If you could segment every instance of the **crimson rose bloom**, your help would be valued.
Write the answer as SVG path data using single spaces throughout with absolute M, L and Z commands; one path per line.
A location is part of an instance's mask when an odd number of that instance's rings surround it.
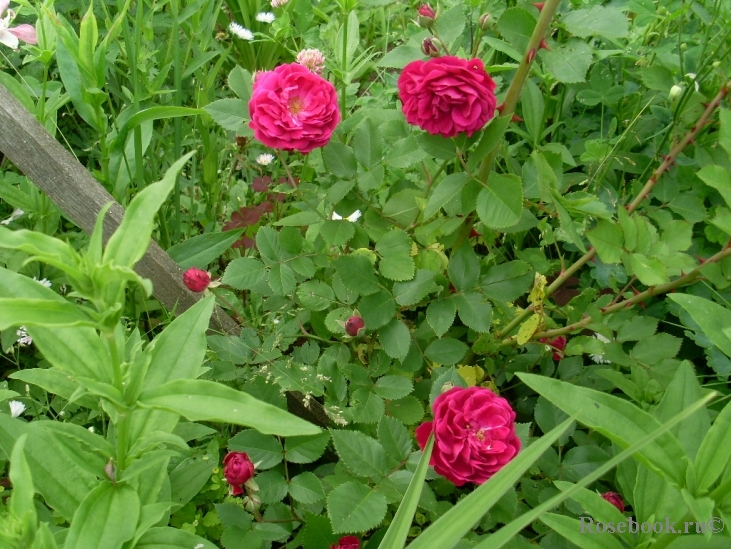
M 242 486 L 244 484 L 254 476 L 254 466 L 247 454 L 243 452 L 229 452 L 225 457 L 223 462 L 224 466 L 224 475 L 227 481 L 231 486 L 231 495 L 237 496 L 244 493 Z
M 404 68 L 398 80 L 399 97 L 402 103 L 402 109 L 408 123 L 418 126 L 431 134 L 450 138 L 461 132 L 466 132 L 468 136 L 481 129 L 493 118 L 496 108 L 495 83 L 485 71 L 483 63 L 480 59 L 467 60 L 449 56 L 443 56 L 424 61 L 417 60 L 410 63 Z
M 209 273 L 203 270 L 192 267 L 185 271 L 183 278 L 185 284 L 192 292 L 202 292 L 209 286 L 211 279 Z
M 329 549 L 360 549 L 360 540 L 355 536 L 343 536 L 338 540 L 337 544 L 331 544 Z
M 296 150 L 306 154 L 315 148 L 324 146 L 329 140 L 340 119 L 336 90 L 331 83 L 296 62 L 279 66 L 272 71 L 259 73 L 254 81 L 252 97 L 249 103 L 250 127 L 254 132 L 257 139 L 267 146 L 275 149 Z
M 434 432 L 435 440 L 430 462 L 437 473 L 445 477 L 457 486 L 470 482 L 481 484 L 485 482 L 517 455 L 521 446 L 520 440 L 515 432 L 515 413 L 506 399 L 498 396 L 487 388 L 476 387 L 466 388 L 454 387 L 436 398 L 433 405 L 434 421 L 420 424 L 415 433 L 419 446 L 423 450 L 431 433 Z

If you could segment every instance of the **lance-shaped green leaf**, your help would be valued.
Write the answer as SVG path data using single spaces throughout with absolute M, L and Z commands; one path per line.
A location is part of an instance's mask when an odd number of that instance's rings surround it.
M 540 517 L 540 520 L 559 534 L 582 549 L 624 549 L 623 544 L 609 534 L 590 535 L 596 531 L 592 528 L 593 519 L 590 524 L 583 516 L 581 521 L 571 517 L 551 513 L 547 513 Z
M 564 432 L 576 418 L 571 417 L 523 450 L 504 467 L 485 483 L 465 497 L 430 526 L 409 545 L 409 549 L 449 549 L 458 543 L 470 529 L 474 527 L 495 504 L 522 476 Z
M 150 242 L 156 213 L 174 187 L 177 176 L 184 166 L 195 152 L 195 150 L 182 157 L 171 166 L 160 181 L 147 187 L 136 195 L 128 206 L 121 224 L 109 240 L 104 255 L 104 262 L 113 262 L 119 265 L 131 267 L 144 256 Z
M 0 330 L 4 330 L 10 327 L 22 325 L 27 326 L 64 327 L 75 326 L 94 326 L 95 322 L 86 315 L 77 307 L 69 302 L 61 302 L 42 299 L 10 298 L 0 298 Z
M 187 531 L 169 527 L 159 527 L 153 528 L 144 533 L 135 546 L 135 549 L 189 549 L 193 548 L 204 549 L 218 549 L 216 545 L 198 536 Z
M 636 441 L 630 446 L 603 464 L 577 483 L 509 523 L 477 545 L 473 549 L 500 549 L 524 528 L 539 518 L 548 511 L 554 509 L 564 501 L 590 484 L 596 481 L 621 462 L 634 454 L 643 450 L 647 445 L 654 444 L 656 439 L 661 439 L 673 427 L 702 408 L 715 396 L 715 392 L 701 399 L 673 418 L 650 432 L 644 437 Z M 442 545 L 443 549 L 450 549 L 454 545 Z M 580 422 L 582 418 L 577 418 Z
M 79 258 L 75 251 L 65 242 L 42 233 L 25 230 L 14 231 L 0 226 L 0 248 L 15 249 L 23 251 L 50 265 L 54 266 L 73 276 L 80 276 L 77 266 Z
M 724 407 L 703 439 L 698 450 L 694 465 L 697 476 L 697 493 L 702 493 L 709 488 L 719 477 L 726 467 L 731 455 L 728 450 L 731 446 L 731 403 Z
M 405 544 L 421 495 L 434 443 L 433 435 L 431 435 L 423 452 L 416 469 L 397 511 L 386 533 L 377 549 L 402 549 Z
M 731 311 L 724 307 L 712 301 L 697 296 L 686 294 L 671 294 L 667 297 L 676 302 L 687 311 L 711 342 L 715 345 L 725 354 L 731 357 L 731 334 L 726 334 L 726 329 L 731 326 Z
M 202 380 L 180 379 L 142 393 L 139 400 L 140 406 L 166 410 L 182 415 L 191 421 L 209 421 L 229 423 L 252 427 L 263 433 L 283 436 L 320 434 L 320 429 L 312 424 L 270 404 L 261 401 L 247 394 L 218 383 Z
M 33 502 L 34 496 L 34 490 L 31 473 L 30 469 L 24 454 L 25 443 L 28 435 L 24 434 L 19 437 L 14 445 L 10 460 L 11 464 L 9 474 L 13 489 L 13 493 L 10 499 L 10 510 L 13 515 L 24 522 L 35 525 L 37 518 L 35 507 Z M 29 518 L 24 518 L 27 514 Z
M 599 432 L 622 447 L 626 447 L 646 437 L 661 425 L 659 421 L 630 402 L 608 394 L 546 377 L 532 374 L 518 373 L 518 377 L 527 385 L 567 413 L 578 415 L 578 421 Z M 687 456 L 678 440 L 670 433 L 663 433 L 657 441 L 645 446 L 637 456 L 638 460 L 677 486 L 684 486 Z
M 120 549 L 125 542 L 133 538 L 140 511 L 140 504 L 138 496 L 135 490 L 127 484 L 113 484 L 106 480 L 89 493 L 75 513 L 64 547 L 68 549 L 84 549 L 92 547 L 102 547 L 112 549 Z

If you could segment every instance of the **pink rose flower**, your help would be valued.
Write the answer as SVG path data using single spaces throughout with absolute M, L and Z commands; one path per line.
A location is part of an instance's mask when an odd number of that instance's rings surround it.
M 254 476 L 254 466 L 247 454 L 244 452 L 229 452 L 225 457 L 223 462 L 224 466 L 224 475 L 231 488 L 231 495 L 237 496 L 244 493 L 242 486 L 244 484 Z
M 297 63 L 279 65 L 276 69 L 258 74 L 254 82 L 252 96 L 249 103 L 250 127 L 254 132 L 257 139 L 270 148 L 299 151 L 305 154 L 328 143 L 333 132 L 340 120 L 340 113 L 337 103 L 337 94 L 333 85 L 304 66 Z
M 625 507 L 624 503 L 620 495 L 614 492 L 607 492 L 603 494 L 602 493 L 601 497 L 608 502 L 615 506 L 620 512 L 620 513 L 624 513 Z
M 494 92 L 495 84 L 485 70 L 481 59 L 468 60 L 450 56 L 443 56 L 424 61 L 417 60 L 410 63 L 404 68 L 398 80 L 399 97 L 402 103 L 402 109 L 408 123 L 418 126 L 431 134 L 449 138 L 466 131 L 468 137 L 482 128 L 493 118 L 497 104 Z
M 203 270 L 193 267 L 184 272 L 183 279 L 185 284 L 191 291 L 199 293 L 204 291 L 209 285 L 211 281 L 211 278 L 209 273 Z
M 435 11 L 427 4 L 423 4 L 419 7 L 418 12 L 420 16 L 433 19 L 437 16 L 436 15 Z
M 515 432 L 515 413 L 506 399 L 498 396 L 489 389 L 480 387 L 463 388 L 455 387 L 435 398 L 433 407 L 434 419 L 419 426 L 415 433 L 419 446 L 423 450 L 431 433 L 434 433 L 435 440 L 430 462 L 435 471 L 458 486 L 470 482 L 483 484 L 519 453 L 521 442 Z

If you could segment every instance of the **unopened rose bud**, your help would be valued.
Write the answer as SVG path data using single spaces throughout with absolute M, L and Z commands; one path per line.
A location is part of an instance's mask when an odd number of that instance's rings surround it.
M 567 338 L 563 336 L 558 336 L 552 340 L 545 338 L 540 339 L 540 343 L 541 342 L 546 344 L 546 350 L 553 350 L 553 359 L 557 361 L 563 359 L 563 352 L 566 346 L 567 342 Z
M 358 337 L 365 328 L 365 323 L 363 319 L 359 316 L 352 316 L 345 322 L 345 330 L 348 335 L 352 337 Z
M 422 52 L 426 55 L 430 57 L 439 57 L 439 48 L 435 43 L 436 39 L 430 37 L 426 37 L 422 42 Z
M 226 455 L 223 462 L 224 468 L 224 476 L 230 487 L 230 494 L 234 496 L 244 495 L 242 486 L 254 476 L 255 469 L 253 464 L 248 456 L 245 452 L 238 452 L 232 451 Z
M 495 24 L 494 19 L 490 13 L 486 13 L 481 16 L 479 20 L 480 28 L 484 31 L 490 30 Z
M 429 28 L 433 25 L 436 18 L 436 14 L 434 10 L 427 4 L 422 4 L 418 10 L 418 14 L 417 21 L 420 27 Z
M 613 505 L 623 514 L 625 508 L 624 503 L 620 495 L 614 492 L 608 492 L 601 495 L 602 498 Z
M 672 86 L 669 92 L 669 97 L 672 101 L 673 100 L 677 99 L 683 92 L 683 88 L 679 85 L 675 84 L 677 85 Z
M 185 284 L 191 291 L 199 293 L 204 291 L 209 285 L 211 281 L 209 273 L 200 269 L 194 268 L 190 268 L 184 273 L 183 278 Z

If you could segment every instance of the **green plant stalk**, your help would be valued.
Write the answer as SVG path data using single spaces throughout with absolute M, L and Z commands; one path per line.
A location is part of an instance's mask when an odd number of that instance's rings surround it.
M 175 89 L 174 102 L 175 106 L 182 106 L 183 99 L 182 92 L 182 68 L 180 48 L 174 46 L 173 53 L 174 87 Z M 173 200 L 175 211 L 175 222 L 173 228 L 173 241 L 178 241 L 181 237 L 180 231 L 181 221 L 181 199 L 180 178 L 177 177 L 175 186 L 173 192 Z M 181 142 L 182 140 L 182 120 L 175 118 L 174 124 L 173 158 L 179 158 L 182 154 Z M 173 28 L 171 34 L 171 42 L 177 41 L 179 34 L 179 26 L 178 22 L 179 12 L 179 7 L 178 0 L 172 0 L 171 4 L 171 8 L 173 16 Z
M 645 185 L 632 202 L 627 207 L 627 213 L 632 214 L 639 206 L 642 201 L 647 198 L 661 176 L 674 164 L 675 160 L 688 144 L 692 142 L 708 121 L 713 112 L 727 95 L 731 89 L 731 80 L 721 87 L 715 98 L 710 102 L 696 123 L 680 142 L 674 147 L 650 177 Z M 547 287 L 545 293 L 546 297 L 550 296 L 564 284 L 566 280 L 570 277 L 582 266 L 592 259 L 596 254 L 596 250 L 592 247 L 580 258 Z M 525 309 L 501 330 L 497 334 L 499 338 L 506 337 L 516 327 L 532 314 L 534 308 L 530 306 Z
M 561 0 L 547 0 L 541 10 L 538 21 L 529 42 L 526 53 L 522 59 L 508 90 L 500 112 L 500 116 L 512 115 L 515 111 L 521 92 L 541 43 L 544 39 Z M 481 183 L 486 184 L 494 160 L 499 149 L 499 144 L 483 158 L 477 178 Z
M 579 482 L 511 522 L 477 545 L 473 549 L 500 549 L 524 528 L 540 517 L 544 513 L 550 510 L 567 499 L 572 495 L 600 478 L 617 465 L 640 450 L 648 444 L 680 422 L 690 416 L 703 407 L 717 395 L 713 390 L 711 393 L 693 404 L 650 433 L 647 437 L 627 448 L 602 465 Z
M 342 56 L 341 73 L 341 80 L 342 86 L 340 100 L 341 120 L 346 119 L 347 97 L 347 89 L 348 83 L 346 77 L 348 69 L 348 20 L 349 14 L 345 0 L 343 2 L 343 21 L 342 25 L 343 33 Z
M 116 425 L 117 452 L 115 465 L 118 473 L 122 471 L 126 466 L 126 461 L 128 448 L 129 428 L 130 428 L 129 421 L 128 409 L 118 410 L 118 418 Z M 105 333 L 109 348 L 112 362 L 114 386 L 120 393 L 124 394 L 124 389 L 123 377 L 119 353 L 117 346 L 114 329 Z

